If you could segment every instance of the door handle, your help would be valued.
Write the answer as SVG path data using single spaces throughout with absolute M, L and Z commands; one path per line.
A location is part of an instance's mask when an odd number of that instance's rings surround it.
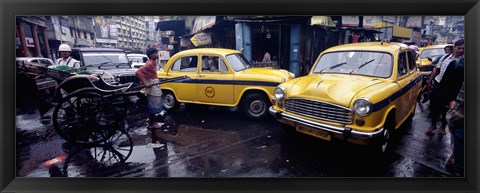
M 205 77 L 205 75 L 199 75 L 199 77 Z

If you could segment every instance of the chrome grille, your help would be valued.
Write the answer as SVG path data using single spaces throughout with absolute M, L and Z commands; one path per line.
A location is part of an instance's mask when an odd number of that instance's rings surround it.
M 119 82 L 123 84 L 123 83 L 127 83 L 131 82 L 138 83 L 139 81 L 136 76 L 132 74 L 133 75 L 119 75 L 118 78 Z
M 304 116 L 321 120 L 329 121 L 334 122 L 348 124 L 352 123 L 353 114 L 351 110 L 345 107 L 335 105 L 319 101 L 305 99 L 291 98 L 285 100 L 285 107 L 286 111 Z

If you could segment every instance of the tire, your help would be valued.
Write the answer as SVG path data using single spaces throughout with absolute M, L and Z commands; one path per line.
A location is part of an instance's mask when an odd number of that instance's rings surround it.
M 389 115 L 384 125 L 384 129 L 381 135 L 377 138 L 372 146 L 372 150 L 374 154 L 379 155 L 384 154 L 390 147 L 391 137 L 392 139 L 391 135 L 395 128 L 395 120 L 394 116 Z
M 170 91 L 164 91 L 163 97 L 162 101 L 164 109 L 167 111 L 174 111 L 178 108 L 180 104 L 179 103 L 176 99 L 174 94 Z
M 103 142 L 96 146 L 90 149 L 92 156 L 97 163 L 105 166 L 109 166 L 114 165 L 120 163 L 124 163 L 129 158 L 132 153 L 133 149 L 133 141 L 127 131 L 123 128 L 118 128 L 114 134 L 104 142 Z
M 260 119 L 265 117 L 268 113 L 268 107 L 272 105 L 271 104 L 265 95 L 257 93 L 251 93 L 247 95 L 246 95 L 244 99 L 242 100 L 241 107 L 246 116 L 252 119 Z
M 61 100 L 55 108 L 52 117 L 53 126 L 59 135 L 68 142 L 83 145 L 96 145 L 107 140 L 109 138 L 114 134 L 120 120 L 124 114 L 116 108 L 106 99 L 98 93 L 90 92 L 79 92 L 70 94 L 63 98 Z

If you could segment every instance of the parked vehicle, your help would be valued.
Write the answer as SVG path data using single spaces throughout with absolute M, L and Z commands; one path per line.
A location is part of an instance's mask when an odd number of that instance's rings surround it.
M 143 54 L 127 54 L 128 59 L 131 61 L 132 61 L 131 67 L 134 68 L 139 68 L 144 65 L 145 65 L 146 61 L 148 60 L 148 56 Z
M 449 45 L 447 44 L 443 44 L 445 45 L 435 45 L 419 48 L 419 56 L 417 60 L 417 64 L 419 67 L 421 74 L 424 78 L 428 80 L 429 77 L 434 67 L 435 66 L 431 65 L 432 61 L 438 56 L 445 54 L 444 48 Z
M 54 65 L 54 61 L 48 58 L 36 57 L 17 57 L 16 60 L 18 62 L 31 62 L 33 63 L 44 64 L 46 68 L 47 67 L 51 65 Z
M 417 100 L 421 87 L 421 77 L 416 65 L 414 53 L 409 51 L 407 45 L 399 43 L 359 43 L 336 46 L 328 49 L 321 53 L 307 76 L 289 80 L 279 85 L 275 90 L 273 106 L 268 110 L 282 123 L 289 126 L 285 129 L 293 130 L 313 136 L 317 138 L 329 141 L 333 139 L 344 140 L 354 144 L 364 145 L 371 144 L 379 152 L 384 152 L 387 148 L 391 133 L 404 123 L 411 120 L 414 115 Z
M 293 74 L 285 70 L 258 68 L 252 68 L 251 64 L 246 60 L 242 53 L 236 50 L 213 48 L 201 48 L 199 49 L 193 49 L 180 52 L 171 57 L 168 61 L 163 71 L 158 71 L 158 77 L 163 78 L 182 76 L 188 76 L 191 80 L 180 82 L 164 83 L 161 87 L 164 94 L 164 100 L 163 104 L 166 110 L 171 110 L 176 109 L 180 103 L 190 103 L 234 107 L 239 106 L 249 118 L 261 118 L 268 115 L 268 108 L 271 104 L 274 88 L 279 84 L 292 78 Z
M 113 84 L 123 84 L 133 82 L 134 84 L 133 88 L 139 88 L 140 83 L 135 74 L 136 69 L 131 67 L 132 62 L 129 60 L 125 51 L 120 49 L 110 48 L 72 48 L 72 52 L 71 57 L 72 57 L 80 62 L 80 66 L 86 66 L 88 71 L 97 74 L 101 75 L 104 80 L 108 83 Z M 135 94 L 138 96 L 144 96 L 140 91 L 140 89 L 133 89 L 126 93 L 128 95 Z
M 56 84 L 55 80 L 50 77 L 42 76 L 37 76 L 32 78 L 35 80 L 37 90 L 39 91 L 46 90 L 51 93 L 54 89 Z M 54 65 L 54 61 L 48 58 L 36 57 L 17 57 L 16 60 L 17 63 L 33 63 L 39 65 L 43 67 L 47 67 L 49 66 Z

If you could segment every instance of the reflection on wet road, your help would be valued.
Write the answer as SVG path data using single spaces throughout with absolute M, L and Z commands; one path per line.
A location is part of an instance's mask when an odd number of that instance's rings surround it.
M 365 148 L 340 142 L 324 142 L 308 136 L 284 131 L 272 116 L 262 120 L 250 120 L 234 109 L 219 107 L 197 106 L 184 106 L 175 112 L 169 112 L 158 120 L 164 123 L 160 129 L 150 130 L 146 128 L 145 101 L 132 96 L 128 105 L 128 114 L 122 125 L 128 134 L 119 133 L 107 146 L 95 147 L 80 147 L 67 143 L 57 135 L 49 119 L 50 111 L 41 117 L 38 110 L 23 111 L 17 109 L 17 177 L 42 177 L 57 176 L 80 177 L 385 177 L 439 177 L 448 176 L 443 164 L 450 154 L 449 142 L 450 134 L 444 137 L 438 135 L 428 136 L 422 132 L 428 123 L 428 103 L 419 107 L 411 125 L 405 125 L 398 137 L 394 138 L 392 150 L 380 157 L 372 154 Z M 66 159 L 46 167 L 43 163 L 64 155 Z

